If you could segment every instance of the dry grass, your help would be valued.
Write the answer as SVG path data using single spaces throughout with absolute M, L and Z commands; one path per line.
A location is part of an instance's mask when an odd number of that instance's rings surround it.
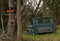
M 31 36 L 33 35 L 28 35 L 28 34 L 24 32 L 23 35 L 23 37 L 24 41 L 60 41 L 60 30 L 56 30 L 58 31 L 57 32 L 53 34 L 49 34 L 37 35 Z M 60 25 L 58 25 L 59 29 L 60 29 Z

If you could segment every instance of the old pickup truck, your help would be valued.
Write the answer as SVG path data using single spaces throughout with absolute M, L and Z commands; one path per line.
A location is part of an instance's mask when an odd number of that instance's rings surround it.
M 32 21 L 32 25 L 28 27 L 27 32 L 33 35 L 37 35 L 39 33 L 51 33 L 49 32 L 55 33 L 56 31 L 56 26 L 54 22 L 53 17 L 35 17 L 37 18 L 33 18 Z

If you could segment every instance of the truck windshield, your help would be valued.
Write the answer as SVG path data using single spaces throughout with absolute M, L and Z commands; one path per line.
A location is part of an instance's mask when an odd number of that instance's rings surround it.
M 39 25 L 41 23 L 50 23 L 50 19 L 39 19 L 38 21 Z

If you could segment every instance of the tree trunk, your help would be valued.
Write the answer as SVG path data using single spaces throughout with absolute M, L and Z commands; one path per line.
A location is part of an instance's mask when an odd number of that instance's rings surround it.
M 14 30 L 15 24 L 15 16 L 11 14 L 13 14 L 14 13 L 9 13 L 9 18 L 7 28 L 8 26 L 7 33 L 8 37 L 11 37 L 10 41 L 13 41 L 13 38 L 12 38 L 14 34 Z M 8 0 L 8 2 L 9 8 L 13 8 L 13 1 L 12 0 Z
M 43 17 L 46 16 L 46 0 L 43 0 Z
M 21 1 L 23 0 L 17 0 L 17 15 L 16 13 L 17 19 L 17 27 L 18 25 L 17 32 L 17 41 L 23 41 L 21 40 L 22 36 L 22 27 L 21 16 Z
M 2 8 L 3 6 L 2 7 L 3 3 L 2 5 L 3 1 L 1 0 L 1 21 L 2 29 L 2 33 L 1 33 L 3 37 L 4 33 L 4 27 L 3 22 L 3 18 L 2 13 L 3 15 L 4 8 Z M 4 41 L 1 39 L 4 37 L 0 38 L 0 41 Z M 0 37 L 1 37 L 1 36 L 0 35 Z

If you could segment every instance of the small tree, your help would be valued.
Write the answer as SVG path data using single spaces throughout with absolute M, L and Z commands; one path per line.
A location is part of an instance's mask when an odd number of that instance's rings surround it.
M 23 41 L 21 40 L 22 36 L 22 25 L 21 18 L 22 20 L 21 13 L 21 4 L 22 0 L 17 0 L 17 11 L 16 15 L 17 19 L 17 41 Z

